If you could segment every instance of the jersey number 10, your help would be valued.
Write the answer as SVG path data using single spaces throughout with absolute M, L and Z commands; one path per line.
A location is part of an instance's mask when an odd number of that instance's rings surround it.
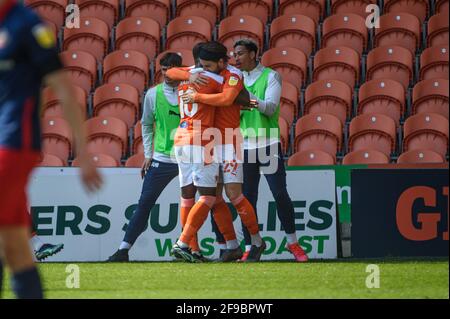
M 196 103 L 189 103 L 185 104 L 181 98 L 181 96 L 187 91 L 181 90 L 180 90 L 178 94 L 180 98 L 179 97 L 180 116 L 182 120 L 185 116 L 189 117 L 193 117 L 198 111 L 198 104 Z M 190 107 L 191 105 L 191 109 L 189 109 Z

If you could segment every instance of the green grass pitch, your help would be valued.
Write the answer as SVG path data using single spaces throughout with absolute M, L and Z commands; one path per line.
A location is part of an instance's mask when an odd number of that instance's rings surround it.
M 80 287 L 72 289 L 66 288 L 66 279 L 70 274 L 65 270 L 69 263 L 40 263 L 39 268 L 43 281 L 46 298 L 159 298 L 163 299 L 178 298 L 184 299 L 197 298 L 331 298 L 449 298 L 449 263 L 447 258 L 437 260 L 378 260 L 356 261 L 317 261 L 301 264 L 290 262 L 264 262 L 252 264 L 221 264 L 217 263 L 199 264 L 190 264 L 175 262 L 110 264 L 104 263 L 77 263 L 80 271 Z M 380 288 L 366 288 L 366 279 L 369 274 L 365 271 L 368 264 L 375 264 L 379 266 L 380 274 Z M 7 277 L 3 297 L 14 298 Z

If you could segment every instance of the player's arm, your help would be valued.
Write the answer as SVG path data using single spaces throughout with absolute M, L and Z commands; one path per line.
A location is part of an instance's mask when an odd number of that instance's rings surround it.
M 223 89 L 221 93 L 213 94 L 205 94 L 194 92 L 190 98 L 195 102 L 211 105 L 217 107 L 225 107 L 233 105 L 236 99 L 243 88 L 243 83 L 241 78 L 237 75 L 231 75 L 224 80 Z
M 192 84 L 198 88 L 199 86 L 203 85 L 207 85 L 209 81 L 208 77 L 202 75 L 201 73 L 202 69 L 198 68 L 196 69 L 190 68 L 183 67 L 179 68 L 171 68 L 167 70 L 166 75 L 171 79 L 177 81 L 188 81 Z
M 44 83 L 50 87 L 61 102 L 65 117 L 71 126 L 74 136 L 75 148 L 80 159 L 81 178 L 88 190 L 93 191 L 100 188 L 102 180 L 86 151 L 86 135 L 84 128 L 80 107 L 76 103 L 76 99 L 70 82 L 62 71 L 62 64 L 58 56 L 56 48 L 56 40 L 54 34 L 49 27 L 44 24 L 37 16 L 33 16 L 27 28 L 26 34 L 24 37 L 24 44 L 27 48 L 28 58 L 32 63 L 34 71 L 43 79 Z
M 144 149 L 144 153 L 145 159 L 142 166 L 141 171 L 141 177 L 143 178 L 148 170 L 151 164 L 151 160 L 153 155 L 153 148 L 154 126 L 154 110 L 155 106 L 156 92 L 155 88 L 152 88 L 146 93 L 144 101 L 142 119 L 141 117 L 142 130 L 142 134 Z

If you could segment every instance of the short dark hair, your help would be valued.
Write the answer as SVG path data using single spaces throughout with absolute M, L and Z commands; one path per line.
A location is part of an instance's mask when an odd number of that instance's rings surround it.
M 197 62 L 199 58 L 199 54 L 201 49 L 206 42 L 200 42 L 198 43 L 193 47 L 192 52 L 194 60 L 195 61 Z
M 242 39 L 235 42 L 234 47 L 235 48 L 238 46 L 243 46 L 250 52 L 254 52 L 255 54 L 255 59 L 258 53 L 258 48 L 257 44 L 253 41 L 249 39 Z
M 211 57 L 207 59 L 204 60 L 210 60 L 216 62 L 217 62 L 221 59 L 223 59 L 227 63 L 229 59 L 228 52 L 227 48 L 221 43 L 216 41 L 211 41 L 203 44 L 200 49 L 200 55 L 208 55 Z
M 182 66 L 182 58 L 179 54 L 170 52 L 168 52 L 162 56 L 159 63 L 160 63 L 160 66 L 171 67 L 178 67 Z

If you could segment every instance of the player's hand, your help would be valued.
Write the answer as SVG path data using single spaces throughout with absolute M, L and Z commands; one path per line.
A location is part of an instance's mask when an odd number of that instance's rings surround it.
M 141 178 L 143 179 L 145 176 L 151 165 L 152 161 L 152 159 L 150 158 L 145 158 L 141 168 Z
M 80 163 L 81 178 L 82 182 L 86 188 L 90 192 L 94 192 L 100 189 L 103 183 L 102 177 L 93 163 L 90 157 L 86 153 L 83 155 L 79 155 Z
M 195 73 L 190 75 L 189 79 L 190 83 L 194 85 L 197 89 L 201 86 L 204 85 L 208 85 L 209 81 L 208 77 L 205 76 L 201 74 L 201 72 L 197 73 Z
M 184 93 L 181 97 L 182 101 L 186 104 L 194 103 L 195 102 L 194 98 L 195 98 L 196 91 L 191 89 Z
M 248 106 L 241 106 L 241 110 L 248 110 L 257 109 L 259 105 L 258 101 L 253 99 L 250 99 L 250 104 L 249 102 Z

